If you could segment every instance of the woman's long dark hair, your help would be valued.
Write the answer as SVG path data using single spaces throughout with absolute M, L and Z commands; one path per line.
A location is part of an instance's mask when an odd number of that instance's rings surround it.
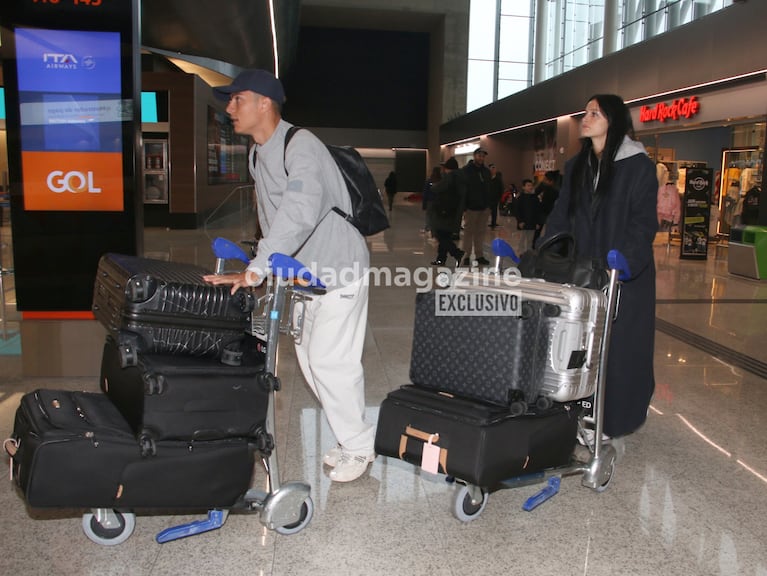
M 620 96 L 612 94 L 596 94 L 589 98 L 586 103 L 595 100 L 608 121 L 608 128 L 605 146 L 599 159 L 594 152 L 591 138 L 581 138 L 581 149 L 575 160 L 570 183 L 571 190 L 570 213 L 572 215 L 577 204 L 576 198 L 583 193 L 594 194 L 594 199 L 599 201 L 606 193 L 612 178 L 614 159 L 625 136 L 633 137 L 634 131 L 630 112 Z M 598 171 L 599 177 L 596 189 L 592 183 Z

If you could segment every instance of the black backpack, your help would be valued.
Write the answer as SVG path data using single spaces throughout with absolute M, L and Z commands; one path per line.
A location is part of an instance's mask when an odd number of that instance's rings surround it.
M 345 182 L 351 200 L 352 214 L 348 214 L 336 206 L 332 209 L 351 224 L 364 236 L 369 236 L 389 228 L 389 223 L 380 194 L 373 177 L 360 154 L 353 148 L 348 146 L 326 145 L 341 173 Z M 295 133 L 302 128 L 293 125 L 286 133 L 284 145 L 286 149 L 289 142 Z
M 437 214 L 444 217 L 451 217 L 456 215 L 458 211 L 460 202 L 459 188 L 460 184 L 458 180 L 459 176 L 454 171 L 445 175 L 443 178 L 448 180 L 445 187 L 438 191 L 434 200 L 434 209 Z

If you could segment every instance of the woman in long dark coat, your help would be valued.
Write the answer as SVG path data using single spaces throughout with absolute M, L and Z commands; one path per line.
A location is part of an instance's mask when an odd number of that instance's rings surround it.
M 618 316 L 612 327 L 606 378 L 604 433 L 613 438 L 632 433 L 644 423 L 654 389 L 655 271 L 652 244 L 657 228 L 657 184 L 656 169 L 641 143 L 632 140 L 633 126 L 629 110 L 618 95 L 596 95 L 588 101 L 581 125 L 582 148 L 578 155 L 567 162 L 560 195 L 546 224 L 545 236 L 549 237 L 559 232 L 570 231 L 575 235 L 578 254 L 606 261 L 607 253 L 614 248 L 625 257 L 629 270 L 622 287 Z

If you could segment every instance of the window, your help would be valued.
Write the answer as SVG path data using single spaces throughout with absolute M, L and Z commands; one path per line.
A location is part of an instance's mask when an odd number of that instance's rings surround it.
M 611 32 L 617 50 L 639 43 L 731 5 L 734 0 L 471 0 L 470 11 L 467 112 L 532 86 L 535 78 L 548 79 L 605 56 L 605 27 Z M 536 8 L 545 8 L 543 38 L 535 37 Z M 542 43 L 544 62 L 534 62 L 536 43 Z

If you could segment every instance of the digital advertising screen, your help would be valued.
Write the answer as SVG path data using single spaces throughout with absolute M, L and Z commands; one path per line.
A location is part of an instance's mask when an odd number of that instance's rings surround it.
M 21 152 L 25 210 L 57 211 L 119 211 L 123 210 L 122 121 L 133 112 L 126 109 L 121 96 L 121 45 L 119 32 L 17 28 L 15 33 L 21 140 Z
M 63 317 L 93 320 L 92 303 L 94 281 L 100 257 L 106 253 L 141 254 L 143 242 L 143 202 L 139 191 L 141 125 L 140 0 L 0 0 L 0 58 L 2 62 L 13 258 L 17 309 L 24 319 L 54 319 Z

